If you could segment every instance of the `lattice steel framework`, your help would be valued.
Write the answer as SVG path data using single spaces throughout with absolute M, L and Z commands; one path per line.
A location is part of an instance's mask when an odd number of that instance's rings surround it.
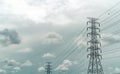
M 46 70 L 46 74 L 52 74 L 52 67 L 51 62 L 47 62 L 47 64 L 45 68 Z
M 100 38 L 101 37 L 99 33 L 97 32 L 100 32 L 99 26 L 100 28 L 100 23 L 97 22 L 98 19 L 96 18 L 87 18 L 90 20 L 86 23 L 89 24 L 91 24 L 91 26 L 86 29 L 91 31 L 89 32 L 91 33 L 87 33 L 87 37 L 89 37 L 90 41 L 89 41 L 86 43 L 90 46 L 87 48 L 87 51 L 91 52 L 86 56 L 90 58 L 89 61 L 88 69 L 87 74 L 104 74 L 101 62 L 102 56 L 99 54 L 102 52 L 101 47 L 100 49 L 101 44 L 98 39 L 98 36 Z

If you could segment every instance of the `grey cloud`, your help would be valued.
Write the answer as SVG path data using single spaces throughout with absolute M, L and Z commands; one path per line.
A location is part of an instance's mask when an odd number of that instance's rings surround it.
M 42 57 L 45 58 L 54 58 L 56 56 L 54 54 L 50 53 L 45 53 L 45 55 L 44 53 Z
M 39 67 L 38 70 L 40 72 L 45 71 L 45 68 L 43 67 Z
M 1 45 L 7 46 L 13 44 L 19 44 L 21 41 L 19 37 L 17 32 L 14 30 L 5 29 L 2 31 L 0 31 L 0 37 L 1 35 L 0 41 Z
M 120 68 L 117 68 L 117 66 L 114 70 L 114 71 L 116 74 L 120 74 Z
M 50 32 L 46 34 L 41 38 L 42 43 L 45 44 L 58 44 L 62 42 L 63 42 L 63 37 L 59 34 L 54 32 Z
M 58 65 L 58 67 L 54 69 L 56 70 L 54 71 L 58 70 L 65 71 L 69 70 L 69 69 L 72 65 L 76 65 L 77 63 L 77 61 L 64 60 L 62 64 Z
M 21 63 L 21 67 L 30 67 L 34 64 L 29 60 L 26 60 L 22 65 Z
M 19 67 L 14 67 L 12 73 L 15 73 L 21 70 L 21 68 Z
M 111 44 L 118 43 L 120 42 L 120 36 L 119 35 L 109 34 L 102 34 L 102 40 L 101 38 L 103 45 L 107 45 Z
M 16 23 L 21 25 L 21 23 L 25 25 L 26 24 L 34 23 L 34 25 L 37 23 L 51 24 L 54 25 L 67 25 L 73 23 L 75 24 L 75 22 L 78 23 L 80 19 L 83 19 L 84 17 L 85 15 L 85 17 L 89 15 L 89 17 L 91 12 L 93 15 L 97 15 L 97 14 L 93 14 L 93 12 L 96 13 L 95 12 L 99 14 L 98 12 L 106 8 L 104 7 L 112 2 L 113 3 L 112 1 L 93 1 L 95 0 L 91 1 L 81 0 L 82 1 L 78 0 L 35 0 L 37 1 L 31 0 L 23 0 L 15 1 L 17 0 L 8 1 L 10 0 L 4 1 L 5 0 L 1 1 L 3 3 L 0 9 L 2 10 L 1 13 L 2 18 L 0 18 L 2 20 L 1 23 L 14 24 L 16 25 Z M 103 2 L 105 3 L 104 5 L 101 6 L 101 4 L 103 4 Z M 19 11 L 23 11 L 24 12 L 19 12 Z M 111 2 L 107 4 L 106 4 L 108 2 Z M 92 3 L 95 2 L 95 4 Z M 6 8 L 4 8 L 5 6 Z M 9 9 L 7 10 L 5 9 Z M 7 11 L 9 10 L 9 12 Z M 28 23 L 29 21 L 30 23 Z M 32 11 L 34 12 L 31 12 Z M 19 16 L 16 16 L 17 15 Z
M 21 63 L 15 60 L 7 59 L 5 59 L 1 61 L 2 65 L 0 71 L 0 73 L 3 73 L 1 74 L 5 73 L 9 73 L 10 72 L 15 73 L 21 70 L 21 66 L 20 68 Z
M 5 63 L 5 68 L 13 67 L 19 65 L 20 63 L 15 60 L 12 60 L 6 59 L 2 61 L 3 63 L 4 65 Z
M 2 69 L 0 69 L 0 74 L 6 74 L 6 70 Z

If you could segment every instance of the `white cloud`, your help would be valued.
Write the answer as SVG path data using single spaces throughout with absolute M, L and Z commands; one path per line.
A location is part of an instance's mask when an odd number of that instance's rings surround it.
M 17 72 L 21 70 L 21 68 L 19 67 L 15 67 L 13 68 L 14 72 Z
M 2 60 L 1 62 L 6 64 L 7 62 L 8 64 L 9 59 L 5 58 L 7 59 Z
M 77 61 L 73 61 L 73 64 L 78 64 L 78 62 Z
M 12 66 L 19 65 L 19 64 L 20 63 L 15 60 L 11 60 L 8 62 L 8 66 Z
M 26 0 L 19 0 L 21 1 L 17 0 L 10 0 L 12 1 L 7 0 L 5 1 L 3 1 L 3 6 L 7 8 L 3 8 L 3 10 L 7 13 L 9 10 L 9 13 L 15 14 L 15 15 L 24 17 L 25 18 L 35 22 L 36 23 L 49 23 L 49 22 L 53 24 L 57 24 L 61 23 L 62 24 L 60 25 L 65 24 L 63 25 L 68 24 L 69 20 L 70 19 L 65 16 L 61 17 L 63 16 L 58 16 L 58 13 L 55 18 L 55 16 L 52 15 L 55 14 L 56 9 L 57 10 L 59 9 L 57 9 L 59 5 L 61 5 L 60 1 L 61 2 L 62 1 L 57 0 L 59 1 L 51 0 L 52 1 L 47 0 L 39 3 L 39 6 L 33 5 L 35 4 L 30 5 Z M 51 18 L 50 14 L 51 15 L 54 17 Z M 35 3 L 34 1 L 33 3 Z M 49 15 L 50 17 L 48 17 Z M 43 4 L 40 4 L 41 3 Z M 67 21 L 64 21 L 65 20 Z
M 12 13 L 18 16 L 21 16 L 27 19 L 31 19 L 29 20 L 36 22 L 34 23 L 43 22 L 45 21 L 43 20 L 46 15 L 46 13 L 45 9 L 44 9 L 41 7 L 32 6 L 27 3 L 26 0 L 19 0 L 21 1 L 17 0 L 10 0 L 12 1 L 7 0 L 2 2 L 5 4 L 6 8 L 7 9 L 3 8 L 7 11 L 11 11 L 9 12 Z
M 69 25 L 70 23 L 72 23 L 72 20 L 66 16 L 62 14 L 61 15 L 56 15 L 56 16 L 54 15 L 54 16 L 51 16 L 47 19 L 47 22 L 51 23 L 52 24 L 56 26 L 65 26 L 65 25 Z M 56 16 L 58 16 L 56 17 Z M 54 19 L 55 18 L 55 19 Z
M 26 61 L 20 66 L 25 67 L 29 67 L 33 65 L 33 63 L 29 60 Z
M 23 53 L 28 53 L 32 51 L 32 49 L 30 48 L 24 48 L 26 49 L 22 49 L 18 50 L 18 52 Z
M 119 74 L 120 72 L 120 68 L 116 67 L 115 68 L 113 67 L 109 67 L 108 70 L 110 74 Z
M 116 72 L 114 73 L 120 73 L 120 68 L 118 68 L 116 67 L 114 71 Z
M 45 58 L 51 58 L 55 57 L 55 55 L 50 53 L 45 53 L 45 55 L 44 53 L 42 57 Z
M 80 47 L 81 46 L 86 46 L 87 44 L 87 39 L 86 39 L 82 36 L 81 35 L 79 36 L 74 39 L 74 43 L 76 43 L 76 46 Z
M 109 34 L 102 34 L 102 38 L 100 39 L 103 41 L 101 41 L 103 45 L 107 45 L 111 44 L 118 43 L 120 42 L 120 36 L 119 35 Z
M 6 70 L 2 69 L 0 69 L 0 74 L 6 74 L 7 73 Z
M 11 60 L 7 59 L 2 61 L 3 63 L 4 64 L 5 64 L 4 68 L 7 68 L 17 66 L 21 64 L 15 60 Z
M 108 67 L 108 70 L 113 70 L 113 67 Z
M 64 60 L 63 63 L 58 66 L 55 70 L 59 70 L 64 71 L 69 70 L 69 68 L 73 65 L 77 64 L 77 62 L 68 60 Z
M 18 62 L 19 61 L 6 59 L 2 61 L 2 66 L 1 64 L 2 69 L 3 69 L 7 72 L 12 71 L 16 71 L 14 72 L 20 71 L 16 69 L 20 66 L 20 63 Z
M 55 69 L 56 70 L 66 71 L 70 69 L 69 68 L 65 66 L 60 65 L 60 66 Z
M 98 16 L 101 12 L 99 11 L 103 11 L 106 10 L 112 5 L 113 5 L 114 2 L 117 2 L 117 0 L 113 2 L 112 0 L 111 1 L 107 0 L 106 1 L 102 0 L 100 1 L 92 0 L 88 1 L 84 0 L 35 0 L 37 1 L 31 0 L 3 0 L 1 1 L 1 5 L 0 9 L 1 15 L 9 15 L 16 16 L 14 17 L 18 19 L 14 19 L 17 21 L 20 20 L 16 17 L 21 17 L 19 18 L 22 19 L 28 22 L 29 21 L 34 22 L 34 25 L 41 25 L 38 23 L 51 24 L 49 25 L 60 26 L 70 25 L 76 23 L 78 23 L 80 19 L 81 20 L 88 16 Z M 9 22 L 11 23 L 7 23 L 9 24 L 13 24 L 13 22 Z M 98 14 L 93 14 L 93 13 L 97 13 Z M 25 24 L 23 25 L 27 25 L 29 24 Z M 24 23 L 23 20 L 22 23 Z M 16 26 L 16 25 L 17 24 L 13 25 Z M 6 16 L 4 16 L 2 16 L 4 17 Z M 11 21 L 10 19 L 9 21 Z M 10 16 L 7 16 L 8 17 Z M 13 20 L 13 17 L 12 18 Z
M 110 0 L 112 1 L 106 0 L 107 1 L 103 0 L 98 1 L 94 0 L 87 1 L 85 0 L 35 0 L 37 1 L 31 0 L 2 0 L 1 3 L 0 11 L 2 16 L 2 14 L 9 15 L 15 15 L 15 17 L 21 17 L 21 19 L 23 19 L 27 21 L 29 20 L 33 22 L 35 23 L 34 25 L 36 25 L 37 22 L 37 26 L 38 25 L 41 25 L 39 24 L 38 23 L 42 23 L 58 26 L 62 26 L 70 24 L 73 24 L 75 22 L 79 22 L 79 20 L 81 20 L 87 16 L 93 16 L 93 15 L 95 16 L 101 13 L 100 11 L 102 11 L 107 10 L 110 6 L 114 4 L 114 2 L 117 2 L 117 0 L 113 2 L 114 1 Z M 97 13 L 98 14 L 93 14 L 93 13 Z M 17 20 L 19 19 L 14 19 Z M 27 18 L 28 20 L 26 20 Z M 11 24 L 10 22 L 9 24 Z
M 62 42 L 63 42 L 63 37 L 59 34 L 54 32 L 50 32 L 42 36 L 41 41 L 43 44 L 58 44 Z
M 39 67 L 38 70 L 39 72 L 44 71 L 45 71 L 45 68 L 43 67 Z

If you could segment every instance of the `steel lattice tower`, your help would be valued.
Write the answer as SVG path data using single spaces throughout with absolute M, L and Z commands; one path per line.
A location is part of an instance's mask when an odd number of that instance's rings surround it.
M 46 74 L 52 74 L 52 67 L 51 62 L 47 62 L 46 69 L 45 67 L 46 71 Z
M 91 52 L 86 56 L 90 58 L 89 61 L 88 69 L 87 74 L 104 74 L 101 62 L 102 56 L 99 54 L 102 52 L 101 47 L 100 49 L 101 44 L 98 39 L 98 36 L 100 39 L 100 34 L 97 32 L 100 32 L 99 26 L 100 28 L 100 23 L 97 22 L 98 19 L 96 18 L 87 18 L 90 20 L 86 23 L 89 24 L 91 24 L 91 26 L 86 29 L 91 31 L 89 32 L 91 33 L 87 33 L 87 37 L 91 36 L 90 37 L 90 42 L 89 40 L 87 44 L 90 46 L 87 48 L 87 51 Z

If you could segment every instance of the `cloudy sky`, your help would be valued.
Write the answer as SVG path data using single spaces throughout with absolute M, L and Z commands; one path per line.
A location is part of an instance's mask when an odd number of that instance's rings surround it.
M 87 72 L 87 68 L 89 59 L 88 60 L 86 55 L 90 53 L 86 51 L 88 46 L 85 44 L 87 43 L 88 39 L 86 35 L 87 33 L 86 28 L 90 25 L 86 25 L 87 20 L 88 21 L 87 17 L 92 17 L 99 18 L 98 22 L 102 23 L 101 24 L 101 33 L 100 33 L 102 37 L 103 38 L 99 39 L 102 44 L 102 48 L 103 52 L 102 53 L 103 57 L 102 62 L 103 68 L 105 73 L 109 74 L 113 74 L 120 73 L 120 67 L 119 63 L 120 59 L 120 46 L 119 48 L 120 42 L 120 35 L 119 30 L 120 32 L 119 18 L 120 4 L 119 0 L 64 0 L 0 0 L 0 74 L 41 74 L 45 72 L 45 66 L 46 62 L 52 62 L 52 66 L 53 74 L 61 74 L 59 73 L 65 74 L 69 73 L 70 74 L 84 74 Z

